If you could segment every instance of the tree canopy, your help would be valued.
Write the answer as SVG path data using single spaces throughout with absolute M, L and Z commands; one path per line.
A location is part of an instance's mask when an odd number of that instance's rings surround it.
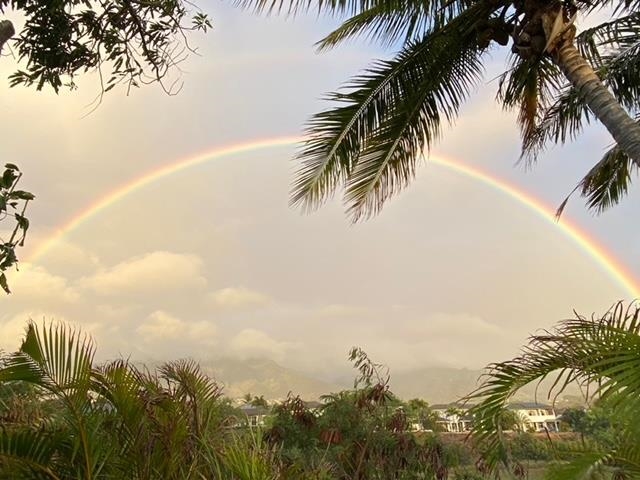
M 211 27 L 210 19 L 200 11 L 192 12 L 193 4 L 183 0 L 58 0 L 52 1 L 0 0 L 0 12 L 7 15 L 14 12 L 24 16 L 24 24 L 10 44 L 15 49 L 17 60 L 25 65 L 10 76 L 10 85 L 34 85 L 38 90 L 50 85 L 56 92 L 63 87 L 74 88 L 77 74 L 93 70 L 99 71 L 103 91 L 108 91 L 121 82 L 129 89 L 149 82 L 160 82 L 168 93 L 174 93 L 176 88 L 174 84 L 165 85 L 163 81 L 170 70 L 177 67 L 193 49 L 189 44 L 186 33 L 191 30 L 206 30 Z M 5 19 L 0 32 L 13 36 L 14 26 Z

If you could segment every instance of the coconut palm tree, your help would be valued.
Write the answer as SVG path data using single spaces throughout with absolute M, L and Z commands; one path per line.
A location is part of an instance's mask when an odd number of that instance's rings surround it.
M 615 434 L 605 442 L 584 444 L 578 451 L 573 452 L 574 459 L 557 467 L 553 472 L 557 478 L 592 478 L 587 475 L 606 469 L 616 478 L 640 478 L 640 420 L 637 414 L 640 403 L 640 306 L 633 304 L 627 307 L 619 302 L 601 318 L 588 319 L 580 316 L 562 322 L 553 329 L 532 337 L 520 356 L 508 361 L 494 364 L 489 367 L 484 383 L 469 398 L 482 401 L 469 411 L 474 415 L 473 437 L 488 466 L 495 471 L 501 464 L 508 465 L 510 459 L 503 439 L 502 412 L 513 395 L 525 385 L 556 375 L 554 384 L 548 398 L 556 398 L 570 382 L 578 382 L 585 392 L 592 391 L 591 397 L 598 399 L 598 403 L 615 414 Z
M 307 209 L 317 207 L 342 186 L 348 213 L 355 220 L 378 212 L 387 199 L 411 181 L 421 156 L 433 146 L 445 126 L 454 122 L 462 104 L 483 79 L 483 67 L 493 46 L 511 47 L 511 64 L 500 78 L 497 99 L 507 109 L 517 109 L 525 157 L 533 161 L 546 144 L 571 139 L 593 116 L 605 125 L 617 144 L 580 185 L 591 206 L 599 210 L 617 201 L 626 191 L 632 171 L 640 166 L 640 128 L 628 112 L 635 113 L 638 106 L 638 35 L 640 24 L 637 1 L 569 0 L 340 0 L 312 2 L 308 0 L 236 0 L 241 6 L 262 11 L 284 11 L 292 15 L 307 10 L 350 17 L 318 43 L 322 51 L 353 37 L 365 37 L 385 45 L 400 45 L 399 51 L 392 60 L 378 60 L 343 89 L 328 96 L 337 106 L 313 116 L 308 125 L 308 138 L 298 156 L 300 164 L 292 190 L 292 203 Z M 614 9 L 612 20 L 576 35 L 576 14 L 587 15 L 603 9 Z

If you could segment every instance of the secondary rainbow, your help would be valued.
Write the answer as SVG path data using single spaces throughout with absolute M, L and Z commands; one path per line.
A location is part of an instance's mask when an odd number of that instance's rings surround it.
M 517 201 L 558 228 L 566 236 L 574 242 L 633 297 L 640 297 L 640 284 L 631 272 L 627 271 L 616 258 L 586 232 L 564 217 L 560 222 L 556 222 L 554 209 L 520 188 L 486 172 L 457 160 L 446 159 L 430 156 L 429 161 L 478 181 L 499 191 Z M 301 137 L 279 137 L 256 140 L 221 147 L 164 165 L 116 188 L 81 211 L 59 228 L 30 255 L 26 262 L 33 264 L 67 234 L 88 219 L 101 212 L 133 192 L 169 175 L 201 164 L 233 155 L 259 150 L 293 145 L 303 140 Z

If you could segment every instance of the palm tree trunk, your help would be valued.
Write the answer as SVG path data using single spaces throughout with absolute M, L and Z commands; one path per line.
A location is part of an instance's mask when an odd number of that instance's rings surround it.
M 15 33 L 14 27 L 11 21 L 7 20 L 2 20 L 0 23 L 0 53 L 4 45 Z
M 563 41 L 555 51 L 554 60 L 574 87 L 578 90 L 593 113 L 608 130 L 622 150 L 640 167 L 640 125 L 634 121 L 622 107 L 609 90 L 605 87 L 592 68 L 582 56 L 575 46 L 572 41 Z

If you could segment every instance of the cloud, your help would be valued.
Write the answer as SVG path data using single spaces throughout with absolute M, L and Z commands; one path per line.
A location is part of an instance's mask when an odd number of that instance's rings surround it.
M 36 325 L 45 326 L 61 324 L 67 326 L 77 332 L 83 334 L 94 336 L 105 329 L 103 325 L 97 322 L 76 322 L 61 314 L 43 310 L 33 311 L 27 311 L 26 310 L 13 315 L 0 316 L 0 349 L 4 349 L 8 351 L 13 351 L 17 350 L 24 336 L 25 331 L 29 321 L 33 321 Z
M 225 308 L 239 308 L 265 305 L 271 302 L 271 298 L 265 294 L 242 287 L 235 288 L 233 287 L 228 287 L 213 292 L 210 296 L 211 301 L 217 306 Z
M 123 261 L 112 267 L 80 280 L 81 286 L 101 295 L 118 295 L 130 293 L 151 293 L 168 292 L 177 290 L 200 289 L 206 286 L 207 281 L 202 275 L 202 261 L 198 256 L 189 254 L 180 254 L 164 251 L 157 251 Z
M 0 316 L 0 349 L 7 351 L 16 351 L 19 347 L 21 341 L 24 336 L 25 329 L 31 313 L 23 312 L 11 317 L 7 316 Z
M 80 297 L 79 292 L 71 286 L 66 278 L 52 274 L 42 267 L 29 264 L 21 264 L 20 271 L 15 274 L 8 274 L 9 280 L 9 285 L 13 293 L 9 298 L 13 303 L 20 302 L 18 303 L 27 302 L 32 305 L 37 305 L 41 308 L 45 305 L 49 305 L 54 302 L 58 304 L 65 303 L 76 303 Z
M 188 322 L 174 316 L 162 310 L 158 310 L 149 315 L 144 323 L 137 327 L 136 332 L 142 336 L 145 342 L 152 343 L 158 340 L 174 340 L 178 342 L 182 340 L 186 340 L 193 341 L 204 344 L 210 344 L 215 337 L 217 329 L 213 323 L 204 321 L 192 322 Z
M 330 318 L 337 317 L 352 317 L 365 315 L 369 313 L 369 309 L 365 307 L 359 306 L 340 304 L 331 304 L 320 307 L 317 313 L 322 317 L 326 317 Z
M 58 229 L 48 228 L 42 228 L 37 235 L 29 236 L 24 249 L 20 254 L 21 259 L 44 267 L 51 272 L 64 272 L 67 277 L 89 275 L 102 265 L 99 257 L 90 247 L 78 245 L 77 238 L 73 241 L 65 237 L 59 237 Z
M 244 329 L 231 339 L 229 345 L 229 349 L 232 354 L 243 359 L 260 358 L 268 358 L 276 361 L 281 362 L 289 351 L 296 346 L 291 343 L 278 341 L 262 331 L 254 329 Z
M 445 313 L 434 313 L 418 324 L 413 324 L 411 328 L 415 333 L 433 336 L 459 337 L 500 336 L 504 333 L 500 327 L 489 322 L 478 316 L 469 314 Z

